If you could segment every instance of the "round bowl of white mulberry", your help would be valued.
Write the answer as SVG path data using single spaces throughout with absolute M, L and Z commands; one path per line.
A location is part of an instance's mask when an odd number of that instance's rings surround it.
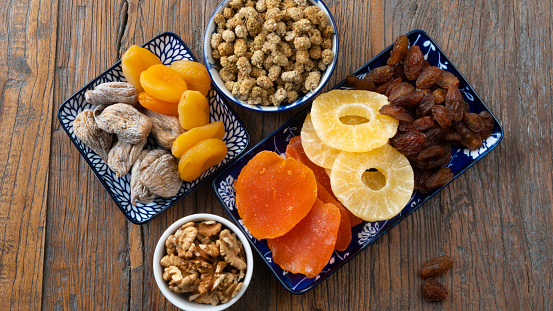
M 338 37 L 336 24 L 326 5 L 319 0 L 225 0 L 217 7 L 208 24 L 204 37 L 204 59 L 214 85 L 230 102 L 254 111 L 269 112 L 277 112 L 292 109 L 306 104 L 318 94 L 328 81 L 335 68 L 338 52 Z
M 251 280 L 253 269 L 253 255 L 248 241 L 242 232 L 231 222 L 219 216 L 208 214 L 195 214 L 180 219 L 170 226 L 159 239 L 153 257 L 154 276 L 157 284 L 163 294 L 169 301 L 180 309 L 189 310 L 224 310 L 236 302 L 245 292 Z

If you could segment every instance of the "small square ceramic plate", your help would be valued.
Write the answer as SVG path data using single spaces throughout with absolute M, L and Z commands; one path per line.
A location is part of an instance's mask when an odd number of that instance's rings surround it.
M 149 221 L 163 212 L 195 189 L 210 176 L 222 169 L 225 165 L 243 153 L 249 144 L 250 140 L 247 130 L 234 112 L 214 89 L 209 92 L 208 97 L 210 107 L 211 121 L 223 121 L 225 126 L 225 135 L 224 140 L 228 149 L 227 155 L 221 163 L 205 172 L 197 179 L 192 182 L 185 182 L 176 196 L 169 198 L 158 197 L 151 203 L 146 204 L 138 203 L 136 207 L 130 204 L 130 174 L 118 179 L 115 174 L 99 156 L 81 141 L 74 136 L 72 125 L 77 115 L 83 110 L 93 108 L 93 106 L 85 101 L 84 95 L 86 91 L 92 89 L 101 83 L 117 81 L 126 81 L 121 68 L 120 61 L 94 79 L 63 103 L 58 110 L 58 117 L 61 125 L 108 193 L 113 199 L 121 210 L 130 221 L 137 224 L 142 224 Z M 159 57 L 163 64 L 168 65 L 177 60 L 187 60 L 198 61 L 180 38 L 176 34 L 167 32 L 159 35 L 142 46 L 149 50 Z M 151 149 L 160 148 L 155 140 L 150 137 L 145 149 Z
M 302 125 L 310 108 L 307 108 L 274 132 L 238 160 L 230 167 L 216 177 L 213 183 L 213 187 L 221 203 L 232 218 L 246 234 L 254 248 L 260 255 L 283 286 L 293 294 L 302 294 L 310 290 L 360 252 L 439 192 L 443 187 L 432 192 L 425 194 L 414 192 L 412 197 L 400 214 L 393 218 L 385 221 L 371 222 L 364 222 L 352 228 L 352 240 L 348 248 L 343 252 L 335 251 L 326 266 L 320 274 L 314 278 L 308 278 L 301 274 L 294 274 L 283 270 L 272 261 L 272 255 L 265 240 L 258 240 L 252 237 L 244 226 L 236 208 L 234 182 L 247 162 L 258 153 L 265 150 L 273 151 L 283 156 L 290 138 L 300 134 Z M 472 112 L 489 111 L 482 101 L 465 79 L 452 64 L 433 40 L 424 31 L 416 30 L 407 34 L 410 44 L 418 45 L 430 64 L 452 72 L 460 81 L 460 88 L 465 99 L 469 104 Z M 494 117 L 495 126 L 494 133 L 484 142 L 481 149 L 474 151 L 452 147 L 452 158 L 449 166 L 455 175 L 454 179 L 479 160 L 499 144 L 503 136 L 502 128 Z M 382 52 L 355 72 L 357 76 L 362 77 L 373 68 L 385 65 L 393 45 L 391 45 Z M 348 89 L 348 84 L 343 81 L 334 88 Z

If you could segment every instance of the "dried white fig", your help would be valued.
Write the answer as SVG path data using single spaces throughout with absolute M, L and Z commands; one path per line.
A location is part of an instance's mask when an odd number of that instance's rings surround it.
M 157 141 L 161 146 L 168 150 L 171 150 L 173 142 L 175 141 L 178 136 L 186 131 L 181 127 L 178 117 L 161 114 L 150 110 L 145 110 L 144 114 L 149 117 L 152 124 L 151 134 Z
M 150 131 L 152 124 L 148 117 L 140 112 L 135 108 L 130 105 L 118 103 L 106 107 L 100 114 L 100 109 L 95 109 L 94 115 L 98 126 L 106 132 L 116 134 L 120 140 L 132 144 L 137 144 L 146 139 Z
M 143 164 L 150 162 L 154 157 L 149 154 L 153 152 L 160 155 L 160 151 L 153 150 L 148 153 L 141 164 L 141 173 L 139 178 L 140 182 L 154 193 L 163 197 L 171 197 L 177 194 L 182 184 L 178 170 L 177 164 L 173 156 L 166 152 L 146 166 Z
M 110 105 L 116 103 L 123 103 L 131 105 L 135 107 L 140 107 L 138 102 L 137 91 L 135 87 L 131 84 L 126 82 L 110 82 L 106 83 L 103 83 L 99 85 L 92 90 L 88 90 L 85 94 L 85 98 L 87 102 L 92 104 L 96 106 L 101 105 Z
M 111 149 L 109 153 L 107 163 L 110 168 L 116 173 L 117 177 L 121 177 L 126 175 L 140 154 L 147 140 L 145 139 L 137 144 L 130 144 L 125 142 L 118 138 L 116 143 Z
M 109 152 L 113 139 L 113 135 L 99 128 L 95 120 L 93 111 L 91 109 L 87 109 L 78 114 L 73 124 L 73 130 L 76 137 L 82 141 L 95 152 L 105 161 L 107 161 Z
M 145 157 L 149 151 L 143 149 L 134 163 L 131 169 L 131 178 L 130 182 L 131 190 L 131 204 L 135 206 L 137 202 L 144 203 L 144 204 L 152 202 L 155 198 L 157 196 L 141 183 L 139 179 L 140 175 L 140 164 Z

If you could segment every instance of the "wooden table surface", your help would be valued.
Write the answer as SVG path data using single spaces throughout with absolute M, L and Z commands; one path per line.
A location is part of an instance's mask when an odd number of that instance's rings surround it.
M 353 1 L 326 0 L 340 33 L 340 53 L 337 66 L 326 90 L 381 51 L 399 35 L 418 28 L 425 30 L 444 50 L 503 125 L 506 135 L 499 146 L 428 202 L 309 293 L 297 296 L 287 293 L 256 254 L 253 280 L 242 299 L 231 310 L 403 310 L 408 309 L 553 310 L 553 215 L 552 206 L 553 54 L 553 7 L 551 1 L 460 1 L 369 0 Z M 219 1 L 215 0 L 113 0 L 95 1 L 73 0 L 0 0 L 0 310 L 156 310 L 175 309 L 160 293 L 153 278 L 151 262 L 155 244 L 164 230 L 178 218 L 203 211 L 227 217 L 208 182 L 150 223 L 141 226 L 130 224 L 105 191 L 57 121 L 57 108 L 71 95 L 118 60 L 129 45 L 140 44 L 165 31 L 176 32 L 200 59 L 205 25 Z M 422 300 L 418 270 L 425 260 L 446 253 L 454 259 L 454 268 L 442 279 L 451 294 L 443 303 L 431 304 Z M 261 114 L 233 107 L 249 130 L 254 145 L 299 111 L 274 114 Z

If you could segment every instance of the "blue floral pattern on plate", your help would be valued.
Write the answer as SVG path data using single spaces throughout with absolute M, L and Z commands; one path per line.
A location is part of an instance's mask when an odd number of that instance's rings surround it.
M 293 294 L 301 294 L 307 292 L 331 274 L 418 208 L 442 189 L 443 187 L 430 193 L 423 194 L 416 191 L 399 215 L 389 220 L 373 222 L 364 222 L 352 228 L 352 240 L 348 248 L 344 251 L 335 251 L 328 263 L 321 273 L 314 278 L 308 278 L 301 274 L 295 274 L 282 270 L 279 266 L 272 262 L 271 252 L 265 240 L 258 240 L 247 234 L 253 247 L 261 256 L 282 285 Z M 241 170 L 250 159 L 261 151 L 268 150 L 273 151 L 283 156 L 290 138 L 300 134 L 303 122 L 310 108 L 301 112 L 266 138 L 213 180 L 213 187 L 221 203 L 228 213 L 244 232 L 248 233 L 236 209 L 235 200 L 235 193 L 233 185 Z M 466 80 L 451 63 L 433 40 L 423 30 L 414 30 L 407 34 L 410 44 L 418 45 L 430 64 L 451 72 L 460 80 L 460 88 L 472 112 L 489 111 L 485 105 Z M 485 141 L 479 150 L 473 151 L 452 146 L 452 158 L 449 166 L 455 175 L 454 179 L 478 161 L 499 144 L 503 136 L 503 131 L 500 125 L 494 117 L 495 127 L 493 134 Z M 391 45 L 359 69 L 353 73 L 360 77 L 365 76 L 371 69 L 384 65 L 389 56 Z M 352 88 L 343 80 L 334 88 L 347 89 Z
M 61 125 L 107 191 L 127 218 L 133 223 L 140 224 L 147 222 L 157 216 L 191 192 L 210 176 L 217 172 L 245 151 L 249 144 L 250 139 L 247 130 L 234 112 L 227 104 L 220 94 L 213 89 L 209 92 L 208 97 L 210 106 L 211 122 L 218 121 L 224 121 L 226 133 L 223 139 L 227 145 L 228 151 L 224 160 L 218 165 L 205 172 L 197 179 L 191 182 L 185 182 L 176 196 L 169 198 L 158 197 L 151 203 L 146 204 L 138 203 L 136 207 L 130 204 L 130 174 L 118 179 L 115 174 L 99 156 L 81 141 L 74 136 L 72 125 L 77 115 L 83 110 L 93 108 L 91 104 L 86 103 L 84 96 L 86 91 L 93 88 L 102 83 L 116 81 L 126 81 L 121 68 L 120 62 L 119 62 L 97 77 L 62 104 L 58 111 L 58 117 Z M 177 35 L 168 32 L 159 35 L 142 46 L 159 57 L 163 64 L 168 65 L 177 60 L 188 60 L 197 61 L 193 54 Z M 150 137 L 145 147 L 147 149 L 160 148 L 156 141 Z

